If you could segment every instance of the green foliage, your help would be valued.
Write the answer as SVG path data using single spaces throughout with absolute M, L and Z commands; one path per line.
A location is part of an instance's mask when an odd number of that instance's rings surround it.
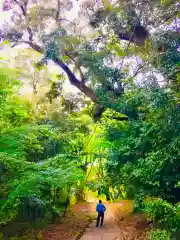
M 105 178 L 108 178 L 111 186 L 115 187 L 124 186 L 127 198 L 134 199 L 134 211 L 146 211 L 151 219 L 156 222 L 159 227 L 166 229 L 171 233 L 179 230 L 180 223 L 179 220 L 179 210 L 174 204 L 180 201 L 179 196 L 179 182 L 180 178 L 179 171 L 179 146 L 180 138 L 179 131 L 180 113 L 177 101 L 176 94 L 165 89 L 151 88 L 144 88 L 138 89 L 136 88 L 125 93 L 119 102 L 114 105 L 114 109 L 118 110 L 129 117 L 129 121 L 122 125 L 118 124 L 118 120 L 110 121 L 103 121 L 104 137 L 109 150 L 107 154 L 108 158 L 105 167 Z M 163 199 L 150 199 L 144 203 L 145 196 L 160 197 Z
M 148 217 L 152 220 L 154 221 L 162 228 L 168 229 L 171 232 L 175 232 L 180 230 L 180 212 L 176 206 L 174 206 L 166 201 L 165 201 L 161 199 L 147 199 L 144 203 L 144 210 L 148 213 Z
M 157 67 L 158 68 L 164 73 L 166 77 L 168 77 L 171 86 L 177 90 L 179 89 L 179 84 L 177 80 L 177 76 L 179 72 L 179 68 L 178 66 L 180 62 L 180 51 L 178 50 L 180 43 L 180 39 L 179 34 L 173 31 L 165 31 L 161 32 L 158 32 L 153 38 L 152 44 L 153 48 L 156 53 L 153 58 Z M 158 51 L 158 56 L 157 54 Z
M 57 58 L 58 56 L 59 58 L 59 48 L 57 44 L 53 41 L 48 41 L 45 46 L 46 51 L 45 55 L 45 59 L 49 60 L 53 60 Z
M 131 197 L 143 190 L 144 194 L 149 194 L 155 196 L 161 196 L 173 202 L 179 201 L 178 194 L 178 189 L 176 185 L 179 181 L 178 167 L 179 143 L 179 126 L 178 124 L 180 116 L 179 112 L 177 109 L 176 100 L 172 94 L 160 89 L 148 90 L 144 89 L 144 93 L 140 90 L 138 96 L 136 91 L 127 93 L 126 99 L 124 94 L 124 101 L 120 101 L 119 105 L 124 113 L 131 116 L 132 120 L 128 122 L 127 127 L 112 125 L 108 126 L 106 123 L 106 135 L 111 148 L 107 165 L 107 170 L 113 182 L 121 183 L 125 184 L 127 192 L 131 192 Z M 118 173 L 119 178 L 116 177 Z
M 159 229 L 153 229 L 149 232 L 148 236 L 148 240 L 168 240 L 172 239 L 170 237 L 171 235 L 168 231 Z
M 123 93 L 122 92 L 122 87 L 121 80 L 123 76 L 123 75 L 119 70 L 118 68 L 110 67 L 108 65 L 108 61 L 110 61 L 108 58 L 109 49 L 106 53 L 106 51 L 100 51 L 100 50 L 96 52 L 92 51 L 95 49 L 92 49 L 88 50 L 83 50 L 79 52 L 77 60 L 78 65 L 82 66 L 87 68 L 88 70 L 85 74 L 86 80 L 93 89 L 96 90 L 97 95 L 100 97 L 100 101 L 102 101 L 102 103 L 106 105 L 106 101 L 108 100 L 108 105 L 110 101 L 111 100 L 107 97 L 113 98 L 114 93 L 119 94 Z M 94 48 L 94 45 L 93 47 L 90 48 Z
M 0 196 L 2 200 L 0 204 L 0 218 L 2 223 L 6 223 L 15 218 L 24 203 L 22 198 L 28 201 L 35 199 L 32 205 L 38 208 L 45 208 L 45 212 L 51 212 L 53 218 L 61 212 L 62 208 L 73 194 L 83 195 L 84 184 L 88 182 L 91 169 L 96 165 L 97 169 L 97 179 L 90 181 L 88 187 L 109 199 L 112 195 L 113 190 L 119 194 L 121 189 L 125 190 L 126 197 L 135 199 L 135 210 L 145 209 L 151 219 L 170 231 L 176 231 L 180 225 L 179 220 L 179 206 L 172 205 L 180 201 L 180 166 L 179 159 L 180 140 L 179 81 L 179 46 L 180 40 L 178 32 L 169 30 L 161 32 L 159 30 L 168 26 L 167 20 L 177 15 L 176 8 L 177 1 L 168 4 L 167 0 L 160 1 L 146 2 L 144 9 L 136 0 L 131 4 L 117 3 L 115 7 L 103 0 L 104 7 L 91 14 L 90 24 L 94 27 L 104 27 L 98 33 L 98 39 L 85 40 L 80 34 L 82 26 L 76 26 L 74 21 L 64 26 L 59 17 L 59 13 L 52 11 L 44 13 L 39 3 L 32 7 L 29 13 L 25 12 L 29 8 L 28 3 L 22 3 L 20 8 L 14 14 L 20 16 L 14 22 L 21 18 L 29 19 L 25 25 L 18 24 L 18 30 L 10 31 L 6 37 L 17 44 L 21 43 L 24 27 L 28 24 L 27 32 L 29 36 L 28 43 L 30 47 L 44 54 L 43 59 L 39 66 L 50 61 L 57 63 L 57 58 L 61 59 L 64 64 L 59 64 L 63 69 L 69 78 L 70 82 L 86 95 L 94 99 L 98 99 L 98 104 L 108 109 L 102 115 L 101 121 L 91 136 L 93 125 L 85 113 L 91 114 L 89 109 L 81 112 L 82 107 L 77 103 L 76 98 L 66 98 L 63 94 L 62 82 L 58 82 L 58 78 L 62 78 L 62 74 L 50 81 L 50 87 L 47 91 L 44 98 L 37 102 L 35 111 L 33 103 L 26 100 L 19 94 L 21 83 L 17 80 L 21 75 L 17 71 L 2 67 L 0 72 Z M 134 77 L 123 78 L 130 73 L 123 67 L 129 55 L 134 55 L 138 66 L 138 55 L 145 59 L 148 73 L 155 67 L 164 75 L 167 84 L 165 88 L 160 88 L 157 83 L 156 88 L 136 87 Z M 132 47 L 131 41 L 137 45 L 143 45 L 144 41 L 133 26 L 138 25 L 147 33 L 142 24 L 150 29 L 154 29 L 158 26 L 157 32 L 148 40 L 147 48 Z M 158 230 L 150 232 L 150 239 L 160 238 L 165 239 L 165 232 Z M 49 22 L 53 22 L 51 25 L 57 29 L 46 29 L 51 33 L 42 37 Z M 143 203 L 145 196 L 153 196 L 162 198 Z M 123 45 L 119 38 L 130 41 L 128 45 Z M 46 103 L 53 109 L 51 113 L 47 109 Z M 54 108 L 55 99 L 61 103 Z M 38 46 L 40 37 L 43 44 Z M 62 3 L 63 11 L 67 4 Z M 75 74 L 71 71 L 71 67 L 75 69 Z M 143 68 L 143 77 L 147 71 Z M 82 82 L 77 80 L 79 74 Z M 61 107 L 63 114 L 58 111 Z M 158 18 L 154 18 L 157 14 L 159 10 Z
M 29 122 L 33 121 L 33 114 L 31 109 L 30 111 L 30 103 L 27 102 L 22 100 L 17 94 L 18 90 L 20 86 L 20 82 L 16 79 L 19 75 L 18 71 L 17 71 L 10 69 L 5 69 L 1 68 L 0 75 L 1 80 L 0 87 L 0 105 L 1 109 L 0 118 L 0 131 L 3 131 L 13 126 L 19 126 L 24 123 L 25 124 L 29 123 Z
M 0 106 L 2 110 L 0 116 L 1 127 L 0 144 L 0 197 L 1 201 L 0 208 L 0 215 L 1 223 L 7 223 L 15 219 L 19 216 L 24 219 L 34 220 L 38 217 L 43 217 L 48 213 L 52 213 L 52 222 L 61 213 L 68 204 L 67 200 L 76 193 L 77 189 L 82 181 L 83 177 L 82 171 L 77 162 L 77 158 L 69 153 L 73 148 L 72 145 L 77 144 L 79 139 L 88 134 L 88 129 L 81 118 L 76 120 L 70 116 L 67 117 L 67 122 L 59 119 L 58 122 L 46 119 L 40 121 L 35 118 L 32 106 L 29 102 L 23 100 L 18 93 L 20 85 L 16 79 L 17 75 L 11 75 L 11 71 L 7 69 L 6 71 L 2 69 L 1 96 Z M 69 128 L 73 131 L 69 135 Z M 28 208 L 31 208 L 31 215 Z
M 41 199 L 42 192 L 44 187 L 49 185 L 50 189 L 62 188 L 62 189 L 70 185 L 77 184 L 77 182 L 81 177 L 81 170 L 76 169 L 76 165 L 71 161 L 65 160 L 65 156 L 58 155 L 54 158 L 48 159 L 42 163 L 37 164 L 28 162 L 24 159 L 16 159 L 6 154 L 1 154 L 1 163 L 3 163 L 7 171 L 16 177 L 14 179 L 10 179 L 8 184 L 11 190 L 7 200 L 1 208 L 0 214 L 1 216 L 1 223 L 4 223 L 12 219 L 17 213 L 20 202 L 20 198 L 23 196 L 29 196 L 34 195 Z M 52 200 L 51 192 L 49 192 L 49 195 L 43 196 L 42 201 L 46 204 L 54 205 L 54 202 Z

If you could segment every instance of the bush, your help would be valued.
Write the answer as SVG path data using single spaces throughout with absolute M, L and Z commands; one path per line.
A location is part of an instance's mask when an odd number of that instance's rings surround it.
M 171 234 L 165 230 L 157 229 L 153 229 L 149 232 L 148 236 L 148 240 L 170 240 L 170 238 Z
M 140 193 L 139 191 L 136 195 L 135 193 L 133 207 L 133 212 L 142 212 L 144 207 L 144 197 L 145 199 L 144 193 L 140 191 Z
M 178 207 L 174 206 L 166 201 L 165 201 L 161 199 L 149 199 L 144 201 L 144 209 L 147 213 L 149 218 L 157 223 L 157 225 L 163 228 L 167 229 L 172 232 L 179 231 L 180 229 L 180 212 L 178 209 Z

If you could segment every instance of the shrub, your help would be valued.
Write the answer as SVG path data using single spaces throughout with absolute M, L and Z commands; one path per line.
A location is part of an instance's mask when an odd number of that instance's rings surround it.
M 134 197 L 133 212 L 139 212 L 143 211 L 144 203 L 144 193 L 140 191 L 139 193 L 138 191 L 137 195 L 136 193 Z
M 161 227 L 167 229 L 172 232 L 178 231 L 180 228 L 180 213 L 178 209 L 178 207 L 174 206 L 166 201 L 157 198 L 157 199 L 150 200 L 145 200 L 144 203 L 144 209 L 147 213 L 149 218 L 154 221 Z
M 153 229 L 149 232 L 148 236 L 148 240 L 170 240 L 170 238 L 171 234 L 165 230 L 159 229 Z

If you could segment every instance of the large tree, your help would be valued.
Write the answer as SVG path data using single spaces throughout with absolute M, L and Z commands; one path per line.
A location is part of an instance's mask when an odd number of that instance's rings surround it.
M 144 49 L 146 40 L 153 40 L 155 35 L 152 33 L 158 29 L 166 30 L 169 22 L 175 22 L 170 31 L 176 25 L 175 31 L 177 31 L 177 25 L 179 9 L 179 5 L 178 1 L 131 1 L 122 1 L 112 2 L 104 1 L 94 4 L 94 0 L 77 4 L 79 9 L 79 13 L 83 20 L 69 20 L 68 11 L 73 11 L 75 4 L 69 1 L 52 1 L 51 3 L 39 1 L 34 2 L 13 0 L 10 1 L 4 0 L 3 11 L 12 11 L 12 22 L 11 26 L 1 33 L 3 38 L 8 38 L 14 45 L 25 44 L 42 54 L 42 60 L 37 66 L 41 65 L 51 60 L 66 74 L 71 84 L 77 88 L 94 102 L 99 104 L 97 113 L 104 108 L 104 104 L 100 98 L 97 90 L 99 86 L 103 88 L 103 93 L 108 93 L 108 101 L 113 101 L 124 92 L 121 80 L 123 77 L 121 73 L 124 59 L 129 53 L 130 43 L 134 43 L 138 47 L 138 51 L 133 52 L 131 47 L 131 55 L 142 55 L 140 49 Z M 155 50 L 153 41 L 154 56 L 158 53 L 167 52 L 167 45 L 162 42 L 162 38 L 156 38 L 157 47 Z M 113 66 L 110 74 L 110 68 L 105 70 L 109 61 L 114 64 L 121 60 L 120 66 L 115 71 Z M 151 57 L 152 50 L 145 53 L 149 57 L 148 62 L 152 64 Z M 125 40 L 129 42 L 126 49 L 120 40 Z M 115 58 L 112 54 L 114 50 L 119 59 Z M 177 53 L 177 44 L 174 49 Z M 154 66 L 159 67 L 155 61 Z M 140 71 L 140 66 L 136 74 Z M 164 35 L 166 40 L 168 36 Z

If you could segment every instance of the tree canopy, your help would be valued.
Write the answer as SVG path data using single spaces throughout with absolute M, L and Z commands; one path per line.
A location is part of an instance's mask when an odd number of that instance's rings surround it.
M 105 196 L 107 201 L 123 198 L 134 200 L 134 209 L 146 212 L 149 218 L 156 223 L 156 228 L 150 232 L 149 239 L 157 239 L 158 234 L 167 232 L 167 238 L 174 232 L 179 231 L 180 221 L 179 203 L 180 199 L 180 96 L 179 92 L 180 88 L 180 4 L 177 0 L 101 1 L 39 1 L 3 0 L 2 13 L 10 16 L 10 21 L 5 22 L 0 28 L 1 49 L 0 54 L 0 198 L 0 224 L 4 225 L 20 219 L 24 221 L 36 221 L 36 219 L 49 218 L 49 212 L 54 223 L 73 199 L 84 202 L 86 189 L 96 192 L 98 196 Z M 72 91 L 67 89 L 67 81 L 73 86 Z

